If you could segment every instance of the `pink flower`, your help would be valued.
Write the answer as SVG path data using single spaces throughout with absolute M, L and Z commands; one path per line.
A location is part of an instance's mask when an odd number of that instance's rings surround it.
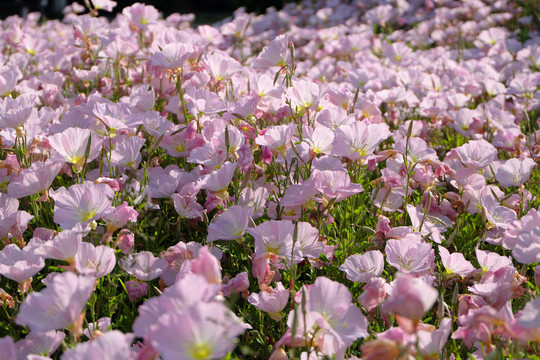
M 65 161 L 75 165 L 78 169 L 82 169 L 85 161 L 85 153 L 89 141 L 90 143 L 90 151 L 86 160 L 87 163 L 97 158 L 101 149 L 102 140 L 94 133 L 88 129 L 84 129 L 73 127 L 69 127 L 61 133 L 59 133 L 49 136 L 48 140 L 52 147 Z
M 249 207 L 244 207 L 239 205 L 235 205 L 227 209 L 227 211 L 218 216 L 214 221 L 214 218 L 208 227 L 208 232 L 207 241 L 211 242 L 217 240 L 234 240 L 244 235 L 248 226 L 250 217 L 253 213 L 253 208 Z
M 133 250 L 134 244 L 134 234 L 130 231 L 126 229 L 122 229 L 118 234 L 116 239 L 116 243 L 118 247 L 122 252 L 123 254 L 127 254 L 131 252 Z
M 435 359 L 440 358 L 439 356 L 447 340 L 452 328 L 452 320 L 449 318 L 443 318 L 437 330 L 429 331 L 421 330 L 417 332 L 419 350 L 423 357 L 429 359 Z
M 133 302 L 138 298 L 146 296 L 148 292 L 148 284 L 147 282 L 143 282 L 133 281 L 130 280 L 125 282 L 126 289 L 130 301 Z
M 287 34 L 282 34 L 273 39 L 268 45 L 264 47 L 253 63 L 253 67 L 267 68 L 268 67 L 280 67 L 284 66 L 287 62 L 289 53 L 288 44 L 288 38 Z
M 261 146 L 265 146 L 271 149 L 272 153 L 278 153 L 285 157 L 286 151 L 290 148 L 290 144 L 296 127 L 292 125 L 280 125 L 276 126 L 272 126 L 267 128 L 264 134 L 260 135 L 255 139 L 255 143 Z
M 263 311 L 267 312 L 270 317 L 274 320 L 277 321 L 281 320 L 282 317 L 280 313 L 288 303 L 289 295 L 289 290 L 284 288 L 281 282 L 278 282 L 276 287 L 274 289 L 270 288 L 257 294 L 253 293 L 248 298 L 248 302 Z
M 221 290 L 224 296 L 228 297 L 235 293 L 242 293 L 248 290 L 249 286 L 249 278 L 247 272 L 242 272 L 233 278 L 229 280 L 225 283 L 225 276 L 224 279 L 224 283 Z
M 141 149 L 145 143 L 146 139 L 136 136 L 126 136 L 122 137 L 116 137 L 114 140 L 114 147 L 110 155 L 110 160 L 113 165 L 135 169 L 137 169 L 142 158 Z
M 21 283 L 30 278 L 41 270 L 45 265 L 43 258 L 39 255 L 37 255 L 30 251 L 21 250 L 16 244 L 7 244 L 0 252 L 0 274 L 19 283 Z
M 363 289 L 363 293 L 358 297 L 358 300 L 366 310 L 371 311 L 381 304 L 387 296 L 386 287 L 387 286 L 386 282 L 383 278 L 377 277 L 371 277 L 367 282 Z
M 226 191 L 230 184 L 237 166 L 236 163 L 229 162 L 225 162 L 220 169 L 212 172 L 199 181 L 198 185 L 199 185 L 201 189 L 205 189 L 214 192 L 219 198 L 227 196 Z
M 112 200 L 114 193 L 107 184 L 96 184 L 85 182 L 86 183 L 72 185 L 67 190 L 63 187 L 55 191 L 50 190 L 50 195 L 55 202 L 54 213 L 54 221 L 58 224 L 65 230 L 71 229 L 77 224 L 82 224 L 85 226 L 92 221 L 100 218 L 104 216 L 111 210 Z
M 83 234 L 82 229 L 76 227 L 72 230 L 66 230 L 59 233 L 51 240 L 44 243 L 41 248 L 39 253 L 46 258 L 66 261 L 71 263 L 78 252 L 82 242 Z
M 46 332 L 32 332 L 26 336 L 24 340 L 19 340 L 16 344 L 18 358 L 26 358 L 26 356 L 34 354 L 44 356 L 52 355 L 60 345 L 66 336 L 64 332 L 51 330 Z
M 222 280 L 221 275 L 221 266 L 218 259 L 214 255 L 209 252 L 208 246 L 203 246 L 200 250 L 197 258 L 191 262 L 191 268 L 194 274 L 198 274 L 204 276 L 209 283 L 215 283 L 219 284 Z
M 86 242 L 82 242 L 74 259 L 75 268 L 80 274 L 91 275 L 96 278 L 102 277 L 112 272 L 116 264 L 115 251 L 110 247 L 102 245 L 95 247 L 90 243 Z
M 321 171 L 313 169 L 312 176 L 316 181 L 316 187 L 328 201 L 333 199 L 337 202 L 341 201 L 351 196 L 359 193 L 363 191 L 362 185 L 351 182 L 348 173 L 341 171 L 337 171 L 325 170 Z
M 536 297 L 536 298 L 526 304 L 523 310 L 519 319 L 519 325 L 523 327 L 528 329 L 535 328 L 540 328 L 540 297 Z
M 339 127 L 336 132 L 331 153 L 334 155 L 347 157 L 354 160 L 361 159 L 367 159 L 371 157 L 378 145 L 391 135 L 388 125 L 384 124 L 368 124 L 364 121 L 357 121 L 350 125 L 344 125 Z
M 512 186 L 518 186 L 523 184 L 527 182 L 530 178 L 531 170 L 536 166 L 536 162 L 530 158 L 521 159 L 513 158 L 508 160 L 502 165 L 497 168 L 495 175 L 496 179 L 502 187 L 506 188 Z
M 418 322 L 423 316 L 434 304 L 438 296 L 437 290 L 427 284 L 420 278 L 416 278 L 407 274 L 399 274 L 392 283 L 392 289 L 390 293 L 390 297 L 383 303 L 382 310 L 385 312 L 393 312 L 414 322 Z
M 13 360 L 17 359 L 17 356 L 16 347 L 12 337 L 8 336 L 7 336 L 0 338 L 0 347 L 2 350 L 1 358 L 0 359 L 5 360 Z
M 12 179 L 8 186 L 8 194 L 15 198 L 20 198 L 39 193 L 46 193 L 54 180 L 62 168 L 63 164 L 62 162 L 55 162 L 51 160 L 48 160 L 44 162 L 39 161 L 33 162 L 30 168 L 22 170 L 20 174 Z
M 71 360 L 92 360 L 98 358 L 104 360 L 127 360 L 132 359 L 134 355 L 131 350 L 131 345 L 134 339 L 134 334 L 125 334 L 117 330 L 111 330 L 96 338 L 90 342 L 79 343 L 76 347 L 67 351 L 63 354 L 62 359 Z
M 362 254 L 356 254 L 348 257 L 345 261 L 338 269 L 346 273 L 348 279 L 355 282 L 368 282 L 373 277 L 377 277 L 381 275 L 384 267 L 384 261 L 383 254 L 377 250 L 375 251 L 369 251 Z
M 196 303 L 184 311 L 172 311 L 160 316 L 154 330 L 146 338 L 160 354 L 164 360 L 175 359 L 215 359 L 225 357 L 235 346 L 235 338 L 245 330 L 233 313 L 225 305 L 215 302 L 210 303 Z
M 448 274 L 456 274 L 464 277 L 476 270 L 472 264 L 464 258 L 463 254 L 457 252 L 450 254 L 446 248 L 439 246 L 439 253 L 443 264 Z
M 131 254 L 123 258 L 119 261 L 119 265 L 129 274 L 142 281 L 149 281 L 159 277 L 168 266 L 168 262 L 163 259 L 155 257 L 150 251 L 143 251 L 136 254 Z
M 149 25 L 154 23 L 158 20 L 159 16 L 157 9 L 152 6 L 148 6 L 140 3 L 136 3 L 132 5 L 123 9 L 122 13 L 136 28 L 141 29 L 146 29 Z
M 428 271 L 434 267 L 435 254 L 430 243 L 421 242 L 421 241 L 417 236 L 409 235 L 404 238 L 399 240 L 388 240 L 385 249 L 385 253 L 387 257 L 387 262 L 400 271 L 406 273 L 420 273 Z
M 320 100 L 326 91 L 326 87 L 311 80 L 297 79 L 294 82 L 294 86 L 288 88 L 286 92 L 287 99 L 291 102 L 291 106 L 294 111 L 300 112 L 306 109 L 315 109 L 319 103 Z
M 486 167 L 493 161 L 497 159 L 497 151 L 495 147 L 485 140 L 472 140 L 465 144 L 461 146 L 454 149 L 456 153 L 459 157 L 463 165 L 472 167 L 476 169 L 481 169 Z
M 254 259 L 266 253 L 270 253 L 274 254 L 287 263 L 290 263 L 292 255 L 294 262 L 300 262 L 301 258 L 298 245 L 295 248 L 294 254 L 292 254 L 293 246 L 293 240 L 294 226 L 291 220 L 283 220 L 279 221 L 275 220 L 269 220 L 271 221 L 264 222 L 253 228 L 248 228 L 247 232 L 255 238 L 255 250 Z
M 182 67 L 187 60 L 195 50 L 190 44 L 184 43 L 175 42 L 164 45 L 160 50 L 153 53 L 151 57 L 152 65 L 163 68 L 170 69 L 176 69 Z
M 223 80 L 230 79 L 233 74 L 237 72 L 242 70 L 242 66 L 239 62 L 223 52 L 216 51 L 212 54 L 205 57 L 203 61 L 206 65 L 209 72 L 215 80 L 219 82 Z
M 111 233 L 124 226 L 128 222 L 136 222 L 139 214 L 132 206 L 128 206 L 125 200 L 121 205 L 117 206 L 114 210 L 108 213 L 103 217 L 107 225 L 107 232 Z
M 16 324 L 29 326 L 32 331 L 42 332 L 52 330 L 58 330 L 68 328 L 76 322 L 86 305 L 88 299 L 94 288 L 95 278 L 88 276 L 78 276 L 71 272 L 65 272 L 55 276 L 52 280 L 51 284 L 38 293 L 30 293 L 21 305 L 19 313 L 16 319 Z

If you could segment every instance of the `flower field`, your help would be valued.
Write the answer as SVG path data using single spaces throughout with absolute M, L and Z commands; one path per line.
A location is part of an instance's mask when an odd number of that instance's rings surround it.
M 165 18 L 152 6 L 135 3 L 114 17 L 105 17 L 117 4 L 109 0 L 94 0 L 66 7 L 63 20 L 43 20 L 35 13 L 0 20 L 0 359 L 310 359 L 540 359 L 540 133 L 540 3 L 535 0 L 432 0 L 307 1 L 257 15 L 240 10 L 216 25 L 194 25 L 194 15 L 176 13 Z

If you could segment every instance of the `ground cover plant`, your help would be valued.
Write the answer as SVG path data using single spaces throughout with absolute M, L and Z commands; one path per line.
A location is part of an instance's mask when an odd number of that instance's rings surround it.
M 539 2 L 491 1 L 310 1 L 256 15 L 240 10 L 220 24 L 192 26 L 194 15 L 174 14 L 164 19 L 154 7 L 136 2 L 112 20 L 102 16 L 116 4 L 109 0 L 92 0 L 87 8 L 75 3 L 66 9 L 63 21 L 43 21 L 33 12 L 23 19 L 14 15 L 0 22 L 0 307 L 0 359 L 289 359 L 467 359 L 540 358 L 540 228 L 539 191 L 540 39 L 538 31 Z

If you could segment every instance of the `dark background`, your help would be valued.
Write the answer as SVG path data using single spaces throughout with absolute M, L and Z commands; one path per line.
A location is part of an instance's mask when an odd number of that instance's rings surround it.
M 142 0 L 136 1 L 120 0 L 116 0 L 117 5 L 113 13 L 101 12 L 100 15 L 111 16 L 119 12 L 125 7 L 137 2 L 155 6 L 165 17 L 175 12 L 184 14 L 188 13 L 203 14 L 214 14 L 214 16 L 227 16 L 240 7 L 245 7 L 247 12 L 263 13 L 268 7 L 272 6 L 279 10 L 283 5 L 292 0 Z M 62 14 L 55 10 L 55 0 L 0 0 L 0 18 L 5 18 L 11 15 L 23 15 L 28 11 L 39 11 L 47 18 L 62 18 Z M 77 0 L 78 3 L 84 5 L 84 0 Z M 72 0 L 66 0 L 67 5 L 75 1 Z

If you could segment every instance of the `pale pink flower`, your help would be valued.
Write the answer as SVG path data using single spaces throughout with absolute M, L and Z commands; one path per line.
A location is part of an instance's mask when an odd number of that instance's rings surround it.
M 46 258 L 66 261 L 72 263 L 76 254 L 78 253 L 84 233 L 82 232 L 82 228 L 75 227 L 73 230 L 65 230 L 57 234 L 53 239 L 48 241 L 43 244 L 40 250 L 40 254 Z
M 373 277 L 379 277 L 382 273 L 384 266 L 384 260 L 383 255 L 379 250 L 365 252 L 364 254 L 356 254 L 348 257 L 345 261 L 339 268 L 339 270 L 344 271 L 348 279 L 354 282 L 368 282 Z
M 42 256 L 33 253 L 35 252 L 22 250 L 16 244 L 7 244 L 0 252 L 0 274 L 19 283 L 21 283 L 30 278 L 41 270 L 45 265 Z
M 250 217 L 253 213 L 253 208 L 238 205 L 234 205 L 221 214 L 208 225 L 208 232 L 207 241 L 211 242 L 217 240 L 234 240 L 244 235 L 248 226 Z
M 236 60 L 223 52 L 217 51 L 212 54 L 205 57 L 203 61 L 207 67 L 208 71 L 216 81 L 220 81 L 230 79 L 233 74 L 237 72 L 242 70 L 242 65 Z
M 482 140 L 472 140 L 465 144 L 461 146 L 454 149 L 456 153 L 459 157 L 463 165 L 472 167 L 478 169 L 482 169 L 488 166 L 492 162 L 497 159 L 497 151 L 495 147 L 485 140 L 481 139 Z
M 381 309 L 385 312 L 393 312 L 403 317 L 413 321 L 418 322 L 423 316 L 433 305 L 438 297 L 438 291 L 426 283 L 420 278 L 416 278 L 407 274 L 398 274 L 395 280 L 391 283 L 392 287 L 389 298 L 383 304 Z
M 155 257 L 150 251 L 143 251 L 138 253 L 129 255 L 123 258 L 119 261 L 119 265 L 129 274 L 142 281 L 149 281 L 159 277 L 168 266 L 168 262 L 163 259 Z
M 464 258 L 463 254 L 457 252 L 450 254 L 446 248 L 439 246 L 439 252 L 443 266 L 444 266 L 448 274 L 455 274 L 459 275 L 463 277 L 467 276 L 471 273 L 476 270 L 472 264 Z
M 361 184 L 351 183 L 348 172 L 324 170 L 320 171 L 314 169 L 311 176 L 316 180 L 316 187 L 329 202 L 332 199 L 338 202 L 363 191 Z
M 227 189 L 230 184 L 238 164 L 230 162 L 225 162 L 221 167 L 221 168 L 207 175 L 198 182 L 198 186 L 202 189 L 205 189 L 214 192 L 216 196 L 227 197 Z
M 127 136 L 123 137 L 116 137 L 114 140 L 114 147 L 110 155 L 110 160 L 113 165 L 135 169 L 137 169 L 142 158 L 141 149 L 145 143 L 146 139 L 136 136 Z
M 255 139 L 255 143 L 261 146 L 265 146 L 271 149 L 272 153 L 278 153 L 285 157 L 286 151 L 291 147 L 290 143 L 296 128 L 294 125 L 279 125 L 269 127 L 265 130 L 264 134 L 259 136 Z
M 370 158 L 373 154 L 379 144 L 388 138 L 391 134 L 389 127 L 385 124 L 368 124 L 364 121 L 357 121 L 350 125 L 340 126 L 336 131 L 331 154 L 339 156 L 347 157 L 353 160 Z
M 164 360 L 177 359 L 215 359 L 225 357 L 235 346 L 235 338 L 245 330 L 236 317 L 225 305 L 215 302 L 210 303 L 196 303 L 184 311 L 171 311 L 161 315 L 154 329 L 146 338 L 160 354 Z
M 209 251 L 208 246 L 203 246 L 200 250 L 197 258 L 191 262 L 191 269 L 193 273 L 201 275 L 210 283 L 215 283 L 219 284 L 222 280 L 221 275 L 221 266 L 218 259 Z
M 111 233 L 118 229 L 122 227 L 129 222 L 136 222 L 139 214 L 132 206 L 128 206 L 125 200 L 121 205 L 117 206 L 114 210 L 106 214 L 104 217 L 105 223 L 106 221 L 107 232 Z
M 0 354 L 0 359 L 3 360 L 13 360 L 17 359 L 17 355 L 16 348 L 13 338 L 9 336 L 5 336 L 5 337 L 0 338 L 0 349 L 1 347 L 2 351 Z
M 315 109 L 318 105 L 320 100 L 326 92 L 326 87 L 310 80 L 296 79 L 294 82 L 294 86 L 290 87 L 286 90 L 286 98 L 290 101 L 292 109 L 297 112 L 307 109 Z
M 503 256 L 493 252 L 485 251 L 481 250 L 477 247 L 475 250 L 477 260 L 484 272 L 491 271 L 495 271 L 501 268 L 509 266 L 513 266 L 512 261 L 509 257 Z
M 309 127 L 305 127 L 304 141 L 310 146 L 310 150 L 316 155 L 321 154 L 331 154 L 332 145 L 334 138 L 334 131 L 324 126 L 318 126 L 313 130 Z
M 62 168 L 63 164 L 62 162 L 55 162 L 49 159 L 44 162 L 38 161 L 33 162 L 30 168 L 22 170 L 19 175 L 13 178 L 7 186 L 8 194 L 15 198 L 20 198 L 31 195 L 41 193 L 46 193 L 54 180 Z
M 108 0 L 92 0 L 93 7 L 97 10 L 101 10 L 106 11 L 111 13 L 115 6 L 116 8 L 117 3 L 116 1 Z
M 126 229 L 122 229 L 118 234 L 116 238 L 116 243 L 118 247 L 122 252 L 124 254 L 128 254 L 133 250 L 134 244 L 134 234 L 130 231 Z
M 255 238 L 255 250 L 254 259 L 266 253 L 270 253 L 274 254 L 287 263 L 291 263 L 291 256 L 293 256 L 293 260 L 295 263 L 300 262 L 302 258 L 299 251 L 299 246 L 295 246 L 293 255 L 293 241 L 294 225 L 292 221 L 288 220 L 283 220 L 279 221 L 275 220 L 269 220 L 271 221 L 264 222 L 253 228 L 248 228 L 247 232 Z
M 336 353 L 341 353 L 357 339 L 368 336 L 367 330 L 368 322 L 360 310 L 352 302 L 352 298 L 350 293 L 344 285 L 324 277 L 318 277 L 313 285 L 304 289 L 307 296 L 305 309 L 311 320 L 297 328 L 301 330 L 296 336 L 304 337 L 303 327 L 306 327 L 307 333 L 313 333 L 316 338 L 334 337 L 336 341 L 331 344 L 325 342 L 323 346 L 323 353 L 330 356 Z M 283 338 L 290 336 L 291 329 L 289 328 Z M 289 313 L 289 326 L 292 321 L 293 313 Z M 316 326 L 320 329 L 316 331 L 312 327 Z M 307 342 L 310 339 L 303 339 Z
M 152 65 L 163 68 L 170 69 L 176 69 L 182 67 L 187 60 L 193 53 L 195 50 L 191 44 L 175 42 L 164 45 L 160 50 L 153 53 L 151 57 Z
M 399 240 L 388 240 L 385 249 L 386 259 L 388 263 L 400 271 L 406 273 L 411 273 L 415 274 L 428 271 L 434 267 L 435 254 L 430 243 L 423 242 L 416 236 L 411 234 Z
M 45 356 L 52 355 L 60 345 L 66 336 L 64 332 L 52 330 L 45 332 L 32 332 L 25 337 L 25 339 L 19 340 L 16 344 L 18 358 L 25 358 L 32 354 Z
M 85 307 L 87 301 L 94 289 L 95 278 L 88 276 L 78 276 L 71 272 L 65 272 L 55 276 L 47 287 L 38 293 L 34 292 L 29 294 L 22 304 L 16 319 L 16 323 L 20 325 L 27 325 L 32 331 L 41 332 L 52 330 L 58 330 L 71 327 L 77 320 Z
M 86 162 L 92 161 L 98 157 L 101 149 L 102 140 L 94 133 L 91 130 L 74 127 L 70 127 L 60 133 L 55 134 L 48 137 L 49 142 L 52 147 L 65 161 L 75 165 L 79 169 L 81 169 L 85 161 L 85 153 L 89 141 L 90 143 L 90 150 Z
M 175 283 L 163 290 L 163 294 L 157 297 L 153 297 L 144 302 L 138 309 L 139 316 L 134 320 L 133 329 L 138 337 L 146 337 L 148 333 L 152 331 L 158 318 L 162 315 L 170 311 L 182 310 L 199 303 L 207 303 L 213 301 L 221 288 L 221 284 L 209 284 L 203 276 L 192 273 L 189 273 Z
M 115 251 L 110 247 L 102 245 L 95 247 L 90 243 L 86 242 L 82 242 L 74 259 L 75 269 L 81 274 L 86 275 L 90 275 L 96 278 L 102 277 L 112 272 L 116 264 Z
M 519 319 L 519 325 L 528 329 L 533 328 L 540 328 L 540 297 L 536 297 L 536 298 L 526 304 L 523 310 Z
M 358 297 L 358 300 L 362 306 L 366 308 L 366 310 L 371 311 L 381 304 L 387 296 L 386 287 L 387 286 L 386 282 L 383 278 L 377 277 L 371 277 L 367 282 L 363 289 L 363 293 Z
M 281 282 L 278 282 L 276 288 L 267 288 L 266 290 L 262 291 L 257 294 L 253 293 L 247 299 L 249 303 L 255 306 L 261 310 L 267 312 L 268 314 L 273 320 L 278 321 L 282 319 L 281 312 L 284 309 L 288 302 L 289 296 L 289 290 L 284 288 Z
M 127 293 L 130 300 L 132 302 L 139 298 L 147 295 L 148 291 L 148 283 L 146 282 L 130 281 L 126 281 L 125 284 Z
M 452 329 L 452 320 L 449 318 L 443 318 L 440 323 L 439 328 L 436 330 L 429 331 L 421 330 L 416 333 L 418 340 L 418 348 L 420 352 L 424 359 L 438 359 Z
M 104 184 L 96 184 L 85 182 L 86 183 L 72 185 L 67 190 L 63 187 L 55 191 L 50 190 L 50 195 L 55 202 L 54 213 L 54 221 L 58 224 L 65 230 L 71 229 L 77 224 L 83 224 L 84 227 L 93 220 L 99 219 L 107 214 L 111 210 L 112 200 L 114 193 L 108 185 Z
M 536 166 L 536 162 L 530 158 L 521 159 L 513 158 L 508 160 L 502 165 L 497 168 L 495 175 L 496 179 L 502 187 L 506 188 L 512 186 L 517 186 L 521 185 L 525 183 L 529 180 L 532 169 Z
M 140 3 L 136 3 L 132 5 L 123 9 L 122 13 L 136 28 L 141 29 L 146 29 L 150 24 L 154 24 L 158 20 L 159 16 L 157 9 L 150 5 L 145 5 Z
M 261 218 L 264 214 L 265 208 L 268 201 L 268 190 L 264 187 L 259 187 L 254 190 L 248 186 L 242 190 L 239 197 L 238 204 L 245 207 L 249 207 L 253 208 L 253 214 L 250 216 L 254 219 Z
M 224 277 L 223 284 L 221 289 L 223 296 L 229 297 L 234 293 L 242 293 L 248 290 L 249 286 L 249 278 L 247 272 L 242 272 L 233 278 L 229 280 L 225 283 L 226 277 Z
M 282 67 L 287 64 L 289 52 L 288 45 L 288 38 L 287 34 L 282 34 L 273 39 L 268 45 L 264 47 L 257 57 L 253 63 L 253 67 L 265 68 L 270 67 Z
M 110 330 L 111 326 L 111 318 L 109 317 L 104 317 L 100 318 L 94 322 L 88 322 L 88 326 L 84 329 L 83 334 L 88 338 L 92 340 L 93 339 L 100 336 L 101 334 Z
M 125 334 L 117 330 L 112 330 L 104 333 L 100 336 L 89 342 L 80 343 L 74 348 L 67 351 L 62 355 L 62 359 L 71 360 L 92 360 L 98 358 L 104 360 L 128 360 L 133 358 L 134 354 L 131 349 L 131 345 L 134 339 L 134 334 Z

